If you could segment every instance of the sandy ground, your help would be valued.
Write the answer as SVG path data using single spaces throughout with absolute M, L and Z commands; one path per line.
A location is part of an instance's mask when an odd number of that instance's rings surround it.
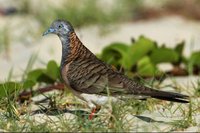
M 185 40 L 186 44 L 184 54 L 188 56 L 192 51 L 200 50 L 200 36 L 200 22 L 189 21 L 179 17 L 174 16 L 172 17 L 168 17 L 146 21 L 133 22 L 129 23 L 118 24 L 109 26 L 110 31 L 102 36 L 101 32 L 100 28 L 102 27 L 94 26 L 84 27 L 80 29 L 76 29 L 77 34 L 85 45 L 87 47 L 94 53 L 98 53 L 107 45 L 113 42 L 123 42 L 130 43 L 130 38 L 137 38 L 141 35 L 144 35 L 156 41 L 160 44 L 165 44 L 170 47 L 174 47 L 176 43 Z M 1 28 L 9 22 L 7 21 L 11 19 L 15 20 L 15 23 L 10 22 L 11 27 L 10 28 L 11 39 L 9 49 L 9 58 L 6 58 L 5 52 L 0 52 L 0 68 L 1 72 L 0 81 L 5 81 L 9 71 L 13 68 L 15 76 L 21 75 L 26 66 L 31 55 L 35 52 L 38 56 L 38 59 L 33 67 L 38 67 L 52 59 L 57 61 L 59 64 L 61 53 L 61 47 L 60 42 L 57 36 L 53 35 L 42 37 L 42 32 L 37 30 L 38 25 L 36 21 L 31 21 L 30 18 L 22 17 L 16 17 L 14 18 L 6 18 L 4 19 L 0 18 L 0 23 L 2 26 Z M 32 38 L 30 32 L 36 33 L 37 39 Z

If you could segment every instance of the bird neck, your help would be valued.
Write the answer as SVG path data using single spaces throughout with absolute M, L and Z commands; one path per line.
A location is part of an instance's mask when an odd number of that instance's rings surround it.
M 62 45 L 62 50 L 61 65 L 61 69 L 64 65 L 64 61 L 65 61 L 68 54 L 69 54 L 70 48 L 69 50 L 70 46 L 70 40 L 68 35 L 62 36 L 64 35 L 58 37 L 60 38 Z
M 75 60 L 79 59 L 96 58 L 94 54 L 84 46 L 75 33 L 76 32 L 74 32 L 70 33 L 70 34 L 63 37 L 60 37 L 60 39 L 62 43 L 62 55 L 61 64 L 61 68 L 67 64 Z

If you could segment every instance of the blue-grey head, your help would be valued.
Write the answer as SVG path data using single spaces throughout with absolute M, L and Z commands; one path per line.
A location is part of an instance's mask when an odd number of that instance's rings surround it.
M 68 21 L 60 20 L 56 20 L 54 21 L 53 21 L 49 28 L 43 33 L 43 37 L 44 36 L 48 34 L 54 34 L 58 35 L 61 41 L 62 45 L 62 57 L 61 66 L 63 66 L 63 63 L 68 59 L 65 59 L 69 56 L 67 56 L 70 50 L 69 43 L 70 45 L 70 37 L 71 33 L 75 32 L 74 31 L 73 27 Z
M 61 20 L 56 20 L 54 21 L 53 21 L 49 28 L 50 29 L 46 29 L 48 30 L 44 32 L 43 35 L 44 36 L 51 33 L 51 34 L 55 34 L 57 35 L 61 38 L 64 37 L 68 37 L 66 36 L 70 35 L 70 33 L 74 32 L 73 26 L 67 21 Z

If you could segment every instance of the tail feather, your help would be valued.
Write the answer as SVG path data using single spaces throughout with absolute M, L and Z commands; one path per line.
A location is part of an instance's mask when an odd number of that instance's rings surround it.
M 171 92 L 161 91 L 153 89 L 148 88 L 149 91 L 145 91 L 144 90 L 143 95 L 149 96 L 153 98 L 164 100 L 176 102 L 182 103 L 186 103 L 190 102 L 188 100 L 189 96 L 177 93 Z

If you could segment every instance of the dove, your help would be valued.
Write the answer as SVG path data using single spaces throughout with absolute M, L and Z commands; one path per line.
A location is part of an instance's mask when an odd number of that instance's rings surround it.
M 132 95 L 134 99 L 134 97 L 139 96 L 143 96 L 149 98 L 153 98 L 175 102 L 184 103 L 188 103 L 189 96 L 173 92 L 162 91 L 145 86 L 142 84 L 137 82 L 133 79 L 128 78 L 127 76 L 120 72 L 112 68 L 112 67 L 96 57 L 87 47 L 85 47 L 76 34 L 74 29 L 70 22 L 63 20 L 54 20 L 48 29 L 48 30 L 43 33 L 43 36 L 50 34 L 54 34 L 58 36 L 61 42 L 62 46 L 62 53 L 60 69 L 60 73 L 63 80 L 67 88 L 71 90 L 74 95 L 81 99 L 85 101 L 89 107 L 93 110 L 99 106 L 101 106 L 106 103 L 106 96 L 110 96 L 116 98 L 119 96 L 123 96 L 124 97 Z M 94 98 L 95 95 L 98 98 Z

